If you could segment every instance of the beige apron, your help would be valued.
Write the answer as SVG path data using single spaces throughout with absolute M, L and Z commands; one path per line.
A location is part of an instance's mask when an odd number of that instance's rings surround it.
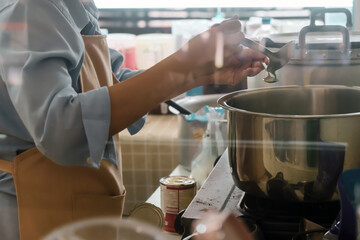
M 119 168 L 107 161 L 102 161 L 100 169 L 83 166 L 60 166 L 46 157 L 36 148 L 32 148 L 17 156 L 12 162 L 0 160 L 0 170 L 13 174 L 17 196 L 20 237 L 21 240 L 38 240 L 55 228 L 76 220 L 98 216 L 113 215 L 121 217 L 122 213 L 125 195 L 125 190 L 122 180 L 120 151 L 118 151 L 118 164 Z M 110 58 L 105 36 L 98 35 L 94 36 L 83 36 L 85 47 L 85 56 L 80 75 L 83 92 L 103 86 L 109 86 L 118 81 L 111 71 Z M 118 144 L 117 139 L 113 140 Z

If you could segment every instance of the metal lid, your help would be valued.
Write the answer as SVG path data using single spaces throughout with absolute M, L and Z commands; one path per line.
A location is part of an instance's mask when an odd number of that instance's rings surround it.
M 310 49 L 312 48 L 316 48 L 320 49 L 326 47 L 328 48 L 330 44 L 337 44 L 342 43 L 342 37 L 341 33 L 327 32 L 311 32 L 306 37 L 306 44 L 310 45 Z M 294 41 L 298 47 L 299 43 L 299 32 L 292 32 L 294 33 L 273 34 L 268 36 L 262 40 L 266 47 L 273 48 L 279 48 L 289 42 Z M 351 31 L 353 32 L 349 32 L 349 40 L 351 44 L 351 49 L 360 48 L 360 32 Z
M 135 206 L 133 210 L 130 211 L 130 213 L 129 218 L 136 219 L 140 221 L 146 222 L 159 228 L 160 229 L 162 229 L 164 225 L 164 214 L 161 208 L 149 203 L 140 203 Z
M 180 188 L 184 187 L 193 186 L 196 184 L 196 181 L 192 178 L 184 176 L 168 176 L 160 179 L 160 184 L 162 184 L 168 186 L 176 186 Z
M 360 32 L 349 32 L 347 28 L 335 25 L 321 26 L 310 25 L 305 27 L 298 33 L 276 34 L 270 35 L 262 40 L 262 44 L 268 48 L 272 49 L 275 51 L 291 41 L 295 41 L 296 45 L 295 50 L 292 52 L 290 64 L 314 64 L 315 61 L 317 65 L 327 65 L 338 64 L 343 65 L 356 64 L 356 65 L 360 64 Z

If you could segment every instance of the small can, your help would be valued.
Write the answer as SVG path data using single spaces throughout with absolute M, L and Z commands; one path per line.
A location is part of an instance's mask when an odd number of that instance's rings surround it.
M 194 197 L 196 193 L 196 181 L 191 178 L 183 176 L 168 176 L 160 179 L 161 195 L 161 207 L 164 213 L 165 217 L 165 221 L 163 230 L 169 232 L 176 232 L 174 226 L 175 220 L 177 216 L 180 211 L 186 209 Z

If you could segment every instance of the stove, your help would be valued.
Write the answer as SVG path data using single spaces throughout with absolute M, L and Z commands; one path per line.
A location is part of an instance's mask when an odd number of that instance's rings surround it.
M 241 190 L 235 186 L 231 175 L 227 151 L 225 151 L 187 209 L 181 213 L 181 227 L 178 227 L 184 238 L 192 234 L 192 229 L 191 225 L 194 220 L 200 219 L 205 210 L 211 209 L 215 209 L 219 211 L 229 211 L 241 218 L 250 225 L 256 224 L 262 235 L 261 239 L 270 240 L 277 239 L 275 240 L 310 239 L 303 234 L 305 227 L 304 222 L 310 223 L 316 226 L 324 228 L 323 232 L 329 228 L 335 219 L 340 209 L 339 201 L 314 204 L 315 203 L 298 202 L 290 202 L 273 201 L 246 194 Z

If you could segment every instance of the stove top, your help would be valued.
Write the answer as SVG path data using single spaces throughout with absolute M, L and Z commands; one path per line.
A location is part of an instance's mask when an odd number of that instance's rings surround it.
M 328 230 L 339 212 L 339 202 L 331 202 L 318 204 L 308 203 L 294 203 L 274 201 L 255 197 L 250 195 L 244 194 L 239 202 L 237 206 L 238 210 L 244 215 L 240 217 L 252 219 L 260 228 L 266 237 L 266 239 L 285 239 L 283 240 L 291 239 L 301 231 L 303 220 L 306 219 L 323 227 Z
M 184 230 L 183 237 L 189 236 L 192 232 L 191 225 L 194 220 L 200 219 L 204 211 L 211 209 L 215 209 L 219 211 L 229 211 L 241 218 L 248 223 L 257 225 L 262 233 L 262 239 L 269 240 L 282 240 L 303 239 L 300 233 L 304 227 L 304 219 L 322 227 L 328 229 L 331 225 L 339 212 L 340 206 L 339 202 L 331 202 L 315 204 L 311 203 L 293 203 L 270 200 L 253 196 L 246 194 L 241 190 L 235 186 L 231 175 L 227 151 L 225 151 L 201 188 L 187 209 L 182 213 L 181 220 L 181 224 Z M 294 237 L 299 235 L 301 237 Z

